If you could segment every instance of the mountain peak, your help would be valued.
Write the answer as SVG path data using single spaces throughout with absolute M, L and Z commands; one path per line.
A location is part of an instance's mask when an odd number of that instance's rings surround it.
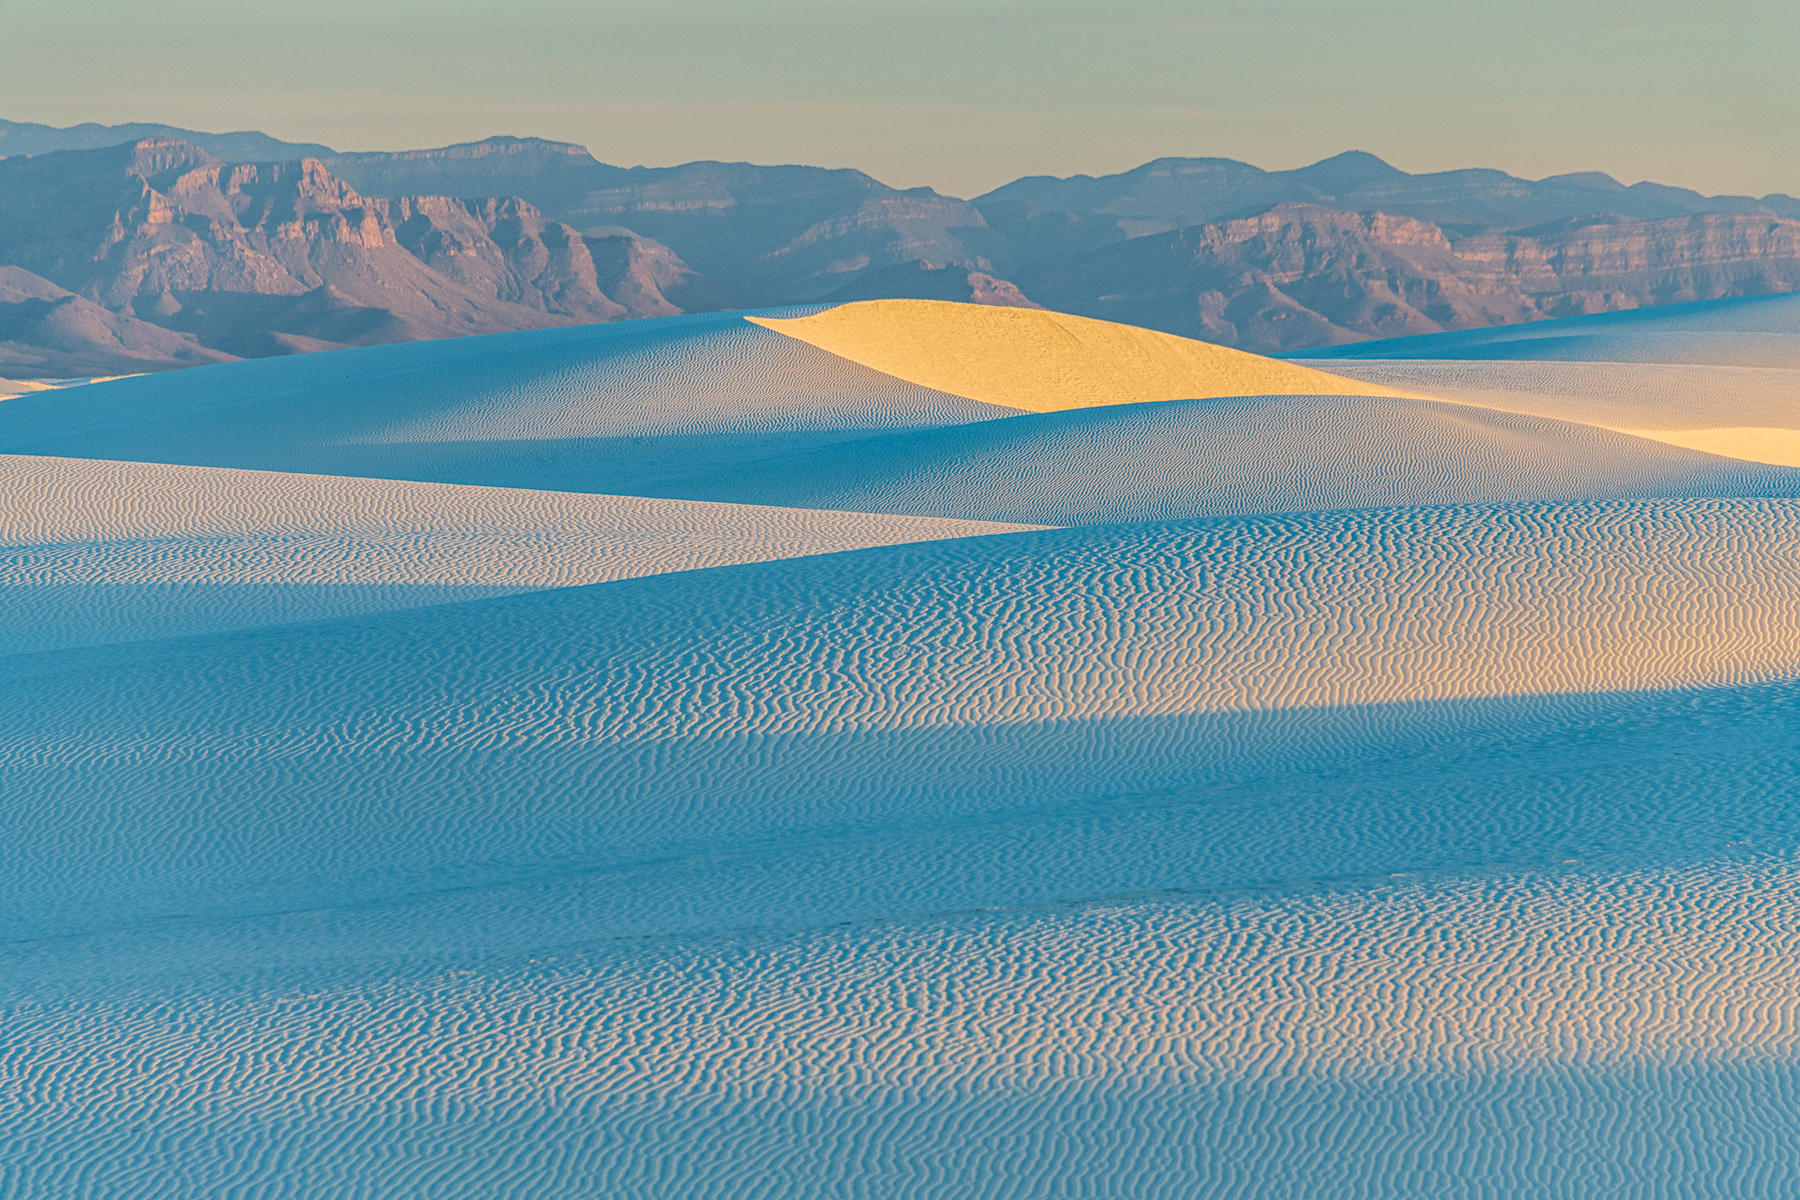
M 1372 153 L 1351 149 L 1286 174 L 1307 178 L 1310 183 L 1329 189 L 1344 189 L 1409 177 L 1407 173 L 1393 166 Z
M 1546 177 L 1538 182 L 1545 184 L 1556 184 L 1572 186 L 1598 191 L 1622 191 L 1626 186 L 1612 176 L 1603 172 L 1590 171 L 1566 173 Z

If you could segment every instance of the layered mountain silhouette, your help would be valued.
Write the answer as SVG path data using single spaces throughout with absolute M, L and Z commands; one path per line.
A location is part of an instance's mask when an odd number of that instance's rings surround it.
M 99 149 L 145 139 L 166 138 L 188 142 L 211 154 L 234 161 L 269 162 L 330 155 L 334 151 L 322 144 L 286 142 L 257 131 L 211 133 L 152 123 L 136 123 L 113 125 L 86 123 L 65 128 L 0 120 L 0 158 L 82 149 Z
M 1686 301 L 1800 290 L 1800 199 L 1728 197 L 1583 173 L 1532 181 L 1485 169 L 1410 175 L 1366 153 L 1347 153 L 1298 170 L 1273 172 L 1225 159 L 1163 159 L 1112 177 L 1024 178 L 973 200 L 887 186 L 856 170 L 706 162 L 663 168 L 609 166 L 575 145 L 512 136 L 431 150 L 345 154 L 253 133 L 207 134 L 161 126 L 0 125 L 0 373 L 43 376 L 134 371 L 337 347 L 817 300 L 913 297 L 1052 308 L 1270 352 Z

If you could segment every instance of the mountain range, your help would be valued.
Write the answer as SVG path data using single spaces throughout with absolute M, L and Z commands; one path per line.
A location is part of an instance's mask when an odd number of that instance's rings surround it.
M 1527 180 L 1489 169 L 1410 175 L 1367 153 L 1349 152 L 1297 170 L 1269 171 L 1227 159 L 1160 159 L 1116 176 L 1026 177 L 968 201 L 926 188 L 894 189 L 857 170 L 704 162 L 658 168 L 609 166 L 576 145 L 517 137 L 397 153 L 346 153 L 251 132 L 211 134 L 154 125 L 51 127 L 0 121 L 0 375 L 50 377 L 138 371 L 336 347 L 733 308 L 882 297 L 921 297 L 1058 309 L 1269 352 L 1701 299 L 1800 290 L 1800 199 L 1718 196 L 1591 173 Z

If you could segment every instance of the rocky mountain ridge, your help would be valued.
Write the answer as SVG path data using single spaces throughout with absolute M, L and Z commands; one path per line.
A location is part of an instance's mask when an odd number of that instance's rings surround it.
M 71 373 L 184 365 L 202 348 L 215 360 L 683 312 L 670 294 L 698 308 L 738 302 L 739 293 L 700 278 L 665 248 L 623 231 L 589 238 L 518 199 L 463 200 L 437 196 L 366 198 L 313 158 L 273 163 L 226 163 L 185 142 L 159 138 L 103 149 L 0 160 L 0 261 L 45 288 L 72 293 L 133 326 L 135 349 L 97 344 L 86 358 L 66 346 L 53 358 Z M 143 324 L 187 337 L 178 346 L 147 336 Z M 7 309 L 14 326 L 25 311 Z
M 1436 223 L 1378 212 L 1358 213 L 1304 204 L 1283 204 L 1255 216 L 1129 239 L 1023 270 L 1014 278 L 1025 294 L 1047 306 L 1267 352 L 1282 352 L 1358 341 L 1723 297 L 1800 290 L 1800 220 L 1727 213 L 1657 219 L 1599 218 L 1558 222 L 1521 232 L 1486 233 L 1454 240 Z
M 146 369 L 353 345 L 803 301 L 913 296 L 1056 308 L 1270 352 L 1655 304 L 1800 289 L 1800 202 L 1786 196 L 1722 197 L 1586 173 L 1532 181 L 1484 170 L 1412 175 L 1361 152 L 1275 173 L 1224 159 L 1162 159 L 1112 177 L 1026 178 L 972 200 L 887 186 L 856 170 L 706 162 L 663 168 L 610 166 L 572 144 L 510 137 L 432 150 L 346 155 L 249 134 L 196 135 L 249 150 L 322 150 L 261 161 L 223 157 L 186 138 L 158 135 L 95 148 L 57 149 L 57 134 L 81 146 L 110 135 L 103 126 L 60 131 L 0 123 L 0 329 L 0 374 L 68 375 Z

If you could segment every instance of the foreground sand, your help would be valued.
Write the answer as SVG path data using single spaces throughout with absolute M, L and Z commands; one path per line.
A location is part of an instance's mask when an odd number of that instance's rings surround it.
M 1099 329 L 1042 356 L 1075 326 L 1052 314 L 873 304 L 797 317 L 683 319 L 248 363 L 22 396 L 0 404 L 0 768 L 8 836 L 0 845 L 0 1188 L 19 1195 L 1652 1197 L 1783 1196 L 1800 1189 L 1800 993 L 1791 982 L 1800 891 L 1800 472 L 1622 430 L 1786 427 L 1785 369 L 1710 363 L 1482 362 L 1402 354 L 1338 364 L 1381 385 Z

